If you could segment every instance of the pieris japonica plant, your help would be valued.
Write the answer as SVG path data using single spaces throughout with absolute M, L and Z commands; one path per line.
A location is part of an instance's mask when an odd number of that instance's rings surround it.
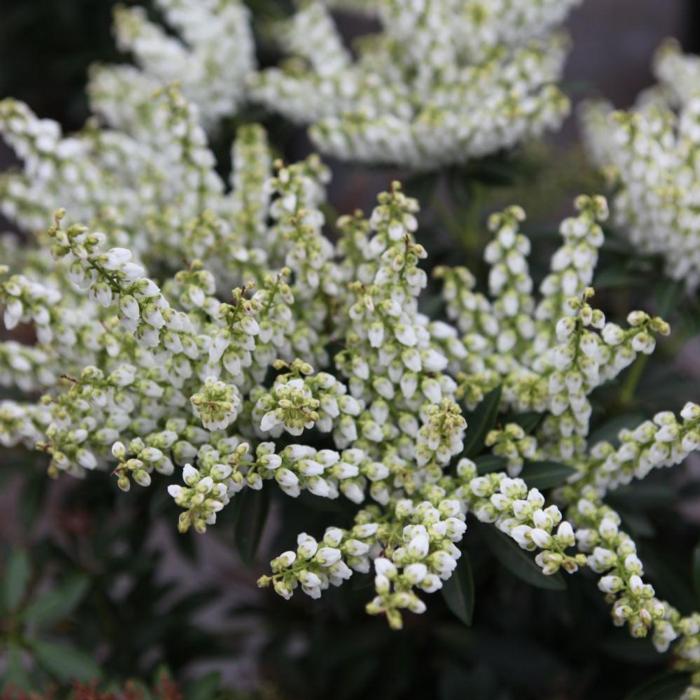
M 613 206 L 616 222 L 634 245 L 644 252 L 663 256 L 669 278 L 683 281 L 691 291 L 700 285 L 700 221 L 697 215 L 697 157 L 700 141 L 700 58 L 682 54 L 676 41 L 668 41 L 658 50 L 654 63 L 654 70 L 659 82 L 657 86 L 642 93 L 633 109 L 627 111 L 615 110 L 608 102 L 585 103 L 582 113 L 584 133 L 593 160 L 605 170 L 615 191 Z
M 88 91 L 94 116 L 80 132 L 68 134 L 15 99 L 0 100 L 0 133 L 22 165 L 0 176 L 0 210 L 26 237 L 0 237 L 0 310 L 8 339 L 0 342 L 0 384 L 13 395 L 0 401 L 0 446 L 44 453 L 50 477 L 102 478 L 124 492 L 163 494 L 182 534 L 225 529 L 227 516 L 257 492 L 326 506 L 322 528 L 300 532 L 282 518 L 274 523 L 285 546 L 255 578 L 285 600 L 301 592 L 314 600 L 354 578 L 367 579 L 366 611 L 395 631 L 418 620 L 440 591 L 452 610 L 465 619 L 467 601 L 453 602 L 464 578 L 471 531 L 485 532 L 529 564 L 531 578 L 555 583 L 582 572 L 602 594 L 616 626 L 650 642 L 689 678 L 684 700 L 700 699 L 700 616 L 657 595 L 613 493 L 661 468 L 676 466 L 700 447 L 700 405 L 689 401 L 679 412 L 656 411 L 605 440 L 592 436 L 596 398 L 671 330 L 664 318 L 638 309 L 611 320 L 595 304 L 594 283 L 609 207 L 601 195 L 580 195 L 558 230 L 557 247 L 537 283 L 521 206 L 511 206 L 488 218 L 484 291 L 476 266 L 428 265 L 419 204 L 397 180 L 379 194 L 373 210 L 333 216 L 326 194 L 331 172 L 318 155 L 284 163 L 262 124 L 240 125 L 231 146 L 232 173 L 225 179 L 207 137 L 251 100 L 306 125 L 320 151 L 350 160 L 430 170 L 484 156 L 558 126 L 569 104 L 557 87 L 566 45 L 557 30 L 576 0 L 450 0 L 302 3 L 293 17 L 270 28 L 292 60 L 257 73 L 248 9 L 236 0 L 157 0 L 166 30 L 135 6 L 115 14 L 116 41 L 136 64 L 94 67 Z M 700 268 L 692 212 L 695 64 L 668 48 L 657 63 L 665 84 L 630 115 L 608 116 L 605 107 L 588 108 L 588 139 L 601 163 L 611 163 L 620 188 L 614 199 L 619 220 L 643 249 L 667 254 L 670 275 L 696 287 Z M 12 619 L 13 648 L 47 660 L 32 599 L 13 585 L 0 595 L 0 609 Z M 353 54 L 345 47 L 329 13 L 337 8 L 370 14 L 381 30 L 361 40 Z M 32 577 L 21 553 L 13 558 L 12 580 Z M 132 540 L 141 523 L 131 523 L 106 537 Z M 64 613 L 86 596 L 87 581 L 79 585 Z M 143 590 L 137 586 L 125 607 L 135 607 Z
M 374 2 L 331 3 L 348 9 L 368 12 L 381 22 L 381 31 L 358 40 L 355 58 L 345 46 L 326 7 L 320 2 L 304 2 L 292 19 L 280 23 L 274 31 L 283 49 L 293 56 L 280 67 L 267 69 L 250 78 L 250 90 L 253 98 L 295 122 L 312 125 L 310 135 L 321 152 L 359 162 L 397 164 L 417 169 L 430 169 L 490 154 L 559 126 L 568 111 L 569 101 L 557 87 L 566 53 L 566 39 L 555 31 L 578 0 L 433 0 L 417 2 L 382 1 Z
M 34 325 L 36 346 L 4 345 L 2 383 L 45 392 L 39 401 L 0 403 L 0 437 L 5 445 L 21 444 L 49 453 L 51 476 L 106 469 L 120 488 L 165 488 L 180 508 L 179 530 L 204 532 L 242 491 L 272 482 L 289 497 L 345 498 L 358 506 L 354 525 L 298 535 L 295 547 L 279 554 L 258 582 L 288 599 L 298 589 L 314 598 L 355 575 L 373 576 L 375 590 L 366 610 L 401 628 L 405 613 L 420 613 L 457 568 L 470 517 L 495 527 L 532 555 L 545 575 L 593 569 L 618 625 L 627 625 L 633 636 L 651 635 L 659 651 L 673 644 L 679 667 L 697 670 L 700 627 L 697 615 L 684 616 L 654 595 L 632 541 L 604 497 L 612 489 L 682 460 L 700 445 L 700 407 L 688 403 L 679 416 L 665 411 L 619 435 L 619 443 L 588 443 L 592 391 L 619 375 L 639 354 L 653 353 L 656 336 L 669 334 L 667 322 L 638 310 L 630 313 L 625 326 L 609 321 L 593 304 L 592 280 L 608 211 L 604 198 L 582 196 L 560 230 L 563 240 L 536 295 L 528 269 L 529 241 L 519 230 L 525 212 L 514 206 L 490 218 L 488 294 L 478 292 L 469 269 L 439 267 L 447 319 L 429 318 L 418 307 L 428 279 L 421 265 L 428 253 L 416 238 L 419 205 L 394 182 L 368 217 L 358 212 L 338 218 L 334 239 L 324 234 L 324 186 L 330 174 L 317 157 L 289 165 L 273 159 L 263 128 L 243 126 L 233 145 L 234 170 L 229 187 L 217 176 L 196 109 L 174 88 L 166 88 L 141 110 L 137 134 L 89 126 L 84 133 L 64 138 L 54 123 L 37 119 L 25 106 L 8 100 L 0 106 L 4 136 L 24 160 L 25 172 L 6 177 L 5 211 L 33 229 L 61 197 L 70 208 L 57 210 L 37 247 L 16 250 L 17 271 L 3 267 L 0 294 L 7 330 L 21 323 Z M 568 467 L 569 480 L 549 499 L 527 483 L 528 466 L 548 458 Z M 469 455 L 474 430 L 497 461 L 486 474 Z M 486 403 L 501 418 L 484 436 L 468 423 Z M 528 432 L 512 417 L 530 413 L 542 415 L 537 429 Z

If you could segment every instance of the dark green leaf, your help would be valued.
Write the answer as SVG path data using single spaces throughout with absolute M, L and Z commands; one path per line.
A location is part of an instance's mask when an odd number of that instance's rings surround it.
M 248 565 L 253 562 L 264 528 L 268 513 L 270 496 L 268 489 L 264 488 L 258 492 L 247 488 L 235 497 L 239 500 L 235 528 L 235 539 L 241 559 Z
M 608 268 L 596 274 L 594 283 L 596 289 L 608 289 L 637 287 L 645 284 L 645 279 L 644 275 L 640 275 L 638 271 L 612 268 Z
M 552 461 L 547 460 L 543 461 L 537 461 L 527 462 L 519 476 L 524 480 L 530 488 L 546 489 L 559 486 L 566 482 L 567 478 L 574 474 L 576 470 L 566 465 Z
M 677 673 L 672 672 L 670 673 L 665 673 L 643 684 L 627 695 L 626 700 L 677 700 L 689 684 L 690 680 L 689 674 Z
M 77 576 L 70 579 L 55 589 L 46 593 L 33 602 L 23 611 L 22 618 L 26 622 L 40 626 L 48 626 L 70 615 L 83 597 L 89 584 L 87 577 Z
M 676 494 L 671 485 L 638 481 L 623 487 L 610 494 L 609 499 L 610 503 L 625 509 L 633 511 L 670 507 L 676 500 Z
M 658 665 L 660 658 L 659 652 L 645 639 L 633 638 L 628 633 L 620 634 L 620 630 L 615 630 L 605 639 L 601 642 L 600 647 L 606 654 L 613 658 L 627 663 L 631 663 L 641 665 Z
M 615 444 L 618 442 L 617 438 L 620 431 L 626 428 L 630 428 L 635 427 L 645 420 L 645 416 L 640 413 L 624 413 L 626 414 L 616 416 L 605 422 L 593 430 L 589 438 L 589 444 L 593 445 L 602 441 L 607 441 Z
M 194 681 L 187 686 L 187 690 L 186 697 L 190 700 L 210 700 L 215 697 L 216 693 L 220 686 L 221 682 L 220 674 L 217 672 L 210 672 Z
M 696 606 L 696 597 L 694 593 L 693 584 L 688 580 L 686 564 L 687 560 L 679 561 L 673 557 L 673 550 L 652 548 L 645 544 L 640 543 L 639 554 L 645 565 L 645 571 L 653 582 L 657 594 L 668 600 L 673 600 L 675 605 L 682 613 L 690 614 Z
M 498 471 L 505 470 L 507 465 L 507 460 L 503 457 L 491 454 L 485 454 L 474 459 L 474 464 L 476 465 L 478 473 L 481 475 Z
M 513 422 L 519 424 L 527 434 L 530 434 L 537 428 L 544 417 L 544 414 L 536 412 L 524 412 L 526 413 L 514 414 L 509 417 L 508 422 Z
M 25 594 L 30 575 L 30 563 L 26 551 L 17 549 L 12 552 L 7 563 L 3 585 L 3 599 L 4 609 L 8 611 L 12 611 L 18 606 Z
M 69 681 L 89 681 L 100 677 L 100 670 L 97 664 L 91 656 L 66 643 L 56 643 L 36 640 L 31 643 L 36 659 L 43 668 L 51 674 L 62 680 Z
M 481 528 L 485 542 L 491 551 L 504 567 L 517 577 L 531 585 L 544 589 L 555 590 L 563 590 L 567 587 L 565 581 L 559 572 L 553 575 L 545 575 L 534 560 L 533 554 L 521 549 L 511 538 L 497 530 L 495 526 L 488 525 Z
M 693 552 L 692 563 L 692 576 L 694 591 L 696 596 L 700 601 L 700 543 L 696 545 L 696 546 Z
M 28 529 L 35 522 L 38 514 L 42 506 L 48 486 L 49 479 L 47 479 L 43 470 L 39 470 L 33 473 L 24 481 L 19 502 L 19 512 L 23 523 Z
M 665 317 L 673 311 L 684 294 L 685 290 L 683 282 L 675 280 L 665 279 L 659 282 L 655 285 L 656 289 L 657 312 L 661 317 Z
M 624 529 L 636 538 L 643 537 L 652 537 L 655 533 L 655 529 L 652 521 L 645 513 L 638 511 L 635 512 L 618 508 L 618 513 L 622 520 L 622 524 Z
M 502 388 L 499 386 L 487 394 L 468 419 L 468 423 L 464 445 L 464 454 L 468 457 L 472 457 L 480 453 L 484 446 L 484 441 L 487 434 L 496 424 L 501 395 Z
M 19 646 L 11 642 L 7 648 L 6 661 L 6 665 L 2 676 L 4 689 L 11 689 L 29 690 L 31 686 L 29 677 L 22 663 L 22 651 Z
M 467 552 L 463 551 L 453 575 L 444 584 L 441 590 L 444 599 L 450 611 L 468 627 L 472 624 L 474 605 L 474 583 L 470 561 Z

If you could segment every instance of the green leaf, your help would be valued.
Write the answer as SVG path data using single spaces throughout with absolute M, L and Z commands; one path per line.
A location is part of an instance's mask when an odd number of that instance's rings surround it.
M 27 690 L 31 689 L 31 685 L 29 677 L 23 665 L 22 656 L 22 649 L 16 644 L 10 641 L 7 650 L 4 673 L 2 676 L 3 683 L 2 688 L 5 690 L 14 689 Z
M 235 497 L 239 500 L 235 528 L 235 540 L 240 556 L 244 563 L 251 564 L 254 560 L 264 528 L 269 508 L 270 494 L 268 489 L 264 488 L 258 492 L 247 488 Z
M 25 594 L 30 575 L 30 563 L 26 551 L 19 549 L 12 551 L 5 572 L 3 590 L 3 603 L 5 611 L 12 611 L 18 606 Z
M 471 626 L 473 617 L 474 603 L 474 584 L 471 565 L 467 552 L 463 551 L 453 575 L 445 582 L 441 590 L 445 602 L 452 613 L 467 626 Z
M 635 427 L 644 421 L 645 417 L 642 413 L 633 412 L 616 416 L 608 420 L 593 430 L 590 435 L 588 441 L 590 445 L 594 445 L 599 442 L 606 441 L 610 442 L 614 444 L 619 444 L 618 435 L 621 430 Z
M 636 481 L 627 486 L 621 487 L 609 495 L 609 502 L 617 507 L 635 512 L 660 508 L 669 508 L 676 499 L 676 492 L 670 485 L 640 481 Z
M 476 408 L 468 420 L 466 435 L 464 443 L 464 454 L 468 457 L 472 457 L 478 454 L 483 448 L 486 435 L 496 424 L 502 389 L 500 385 L 486 395 L 482 401 Z
M 64 681 L 89 681 L 100 677 L 100 669 L 92 657 L 67 643 L 58 643 L 35 640 L 31 644 L 36 660 L 47 672 Z
M 638 687 L 626 696 L 626 700 L 677 700 L 690 683 L 690 674 L 669 672 L 658 676 Z
M 61 584 L 58 588 L 43 595 L 33 602 L 24 610 L 22 617 L 24 621 L 41 627 L 45 627 L 69 616 L 83 597 L 89 585 L 88 578 L 81 576 L 76 576 Z
M 596 289 L 608 289 L 638 287 L 645 284 L 645 277 L 637 271 L 632 270 L 608 268 L 596 274 L 594 283 Z
M 629 635 L 626 630 L 621 634 L 621 630 L 616 629 L 600 642 L 599 648 L 612 658 L 627 663 L 633 663 L 639 665 L 649 665 L 658 666 L 661 657 L 659 653 L 646 639 L 634 638 Z
M 487 546 L 504 567 L 517 577 L 531 585 L 548 590 L 562 590 L 566 589 L 566 583 L 560 572 L 553 575 L 545 575 L 535 562 L 532 554 L 520 548 L 511 538 L 497 530 L 492 524 L 480 528 Z
M 562 485 L 572 475 L 576 473 L 575 469 L 566 465 L 554 461 L 546 460 L 544 461 L 537 461 L 527 462 L 519 476 L 524 480 L 530 488 L 546 489 Z
M 678 305 L 685 292 L 685 287 L 683 282 L 676 280 L 664 279 L 655 285 L 656 289 L 657 312 L 659 316 L 664 317 L 671 313 Z
M 695 595 L 700 601 L 700 543 L 698 543 L 693 551 L 692 562 L 692 578 Z
M 28 528 L 34 523 L 43 505 L 49 482 L 42 470 L 38 470 L 30 474 L 32 475 L 24 481 L 22 488 L 18 506 L 21 519 L 25 527 Z
M 514 422 L 521 426 L 527 434 L 531 434 L 539 425 L 544 417 L 544 413 L 532 412 L 528 412 L 516 414 L 513 414 L 509 417 L 507 422 Z
M 621 516 L 623 528 L 635 538 L 643 537 L 642 538 L 654 537 L 655 532 L 653 521 L 644 513 L 640 511 L 631 511 L 618 508 L 617 512 Z
M 475 458 L 474 463 L 477 468 L 477 472 L 481 475 L 498 471 L 505 470 L 508 461 L 503 457 L 491 454 L 487 454 Z
M 215 697 L 221 683 L 221 678 L 219 672 L 210 672 L 203 676 L 188 684 L 185 697 L 189 700 L 210 700 Z

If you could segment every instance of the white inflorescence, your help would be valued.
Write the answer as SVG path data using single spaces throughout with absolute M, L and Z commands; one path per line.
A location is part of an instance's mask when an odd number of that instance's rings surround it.
M 319 150 L 335 156 L 364 162 L 400 164 L 423 170 L 487 155 L 559 126 L 570 103 L 557 87 L 566 51 L 566 39 L 554 31 L 579 0 L 429 0 L 409 3 L 392 0 L 377 2 L 330 3 L 376 14 L 381 24 L 381 32 L 364 38 L 356 45 L 356 60 L 344 45 L 323 2 L 305 2 L 294 17 L 277 29 L 280 44 L 295 57 L 279 68 L 266 69 L 250 79 L 251 96 L 298 123 L 312 124 L 310 133 Z
M 138 110 L 143 108 L 158 87 L 178 82 L 187 98 L 199 107 L 205 125 L 214 126 L 221 118 L 233 116 L 244 101 L 246 79 L 255 68 L 255 52 L 248 8 L 238 0 L 156 0 L 156 5 L 168 26 L 178 32 L 178 39 L 150 20 L 142 7 L 117 6 L 114 13 L 114 32 L 119 50 L 132 55 L 137 65 L 100 65 L 92 68 L 88 89 L 93 109 L 115 126 L 122 128 L 139 120 Z
M 262 126 L 244 125 L 233 143 L 233 174 L 228 184 L 217 174 L 198 108 L 177 88 L 168 85 L 146 99 L 140 90 L 128 93 L 109 129 L 92 123 L 78 134 L 65 136 L 54 122 L 37 118 L 23 103 L 0 101 L 0 133 L 23 162 L 23 168 L 0 179 L 2 212 L 37 237 L 35 247 L 2 241 L 3 259 L 12 260 L 16 271 L 0 265 L 0 305 L 6 329 L 30 323 L 38 341 L 29 347 L 12 340 L 0 344 L 0 384 L 43 397 L 0 402 L 0 444 L 45 450 L 50 456 L 50 474 L 110 470 L 121 489 L 163 485 L 180 509 L 179 530 L 204 532 L 240 491 L 274 484 L 289 497 L 343 498 L 359 506 L 351 528 L 328 527 L 322 535 L 288 533 L 295 546 L 276 557 L 260 583 L 288 599 L 298 588 L 314 598 L 358 572 L 373 575 L 375 592 L 366 609 L 400 628 L 404 612 L 422 613 L 426 596 L 440 589 L 458 565 L 468 516 L 493 525 L 529 553 L 545 575 L 588 568 L 597 573 L 616 625 L 627 625 L 634 636 L 650 635 L 660 652 L 672 645 L 679 667 L 700 673 L 700 615 L 685 616 L 655 596 L 631 538 L 620 529 L 620 517 L 604 502 L 608 492 L 657 468 L 675 466 L 700 446 L 700 407 L 689 402 L 678 415 L 666 411 L 619 435 L 618 443 L 588 444 L 592 391 L 613 379 L 671 329 L 662 319 L 634 310 L 620 326 L 593 307 L 591 286 L 608 211 L 603 197 L 578 197 L 575 214 L 560 224 L 562 242 L 537 290 L 528 269 L 529 240 L 520 230 L 523 210 L 514 206 L 490 218 L 488 293 L 479 292 L 468 268 L 438 267 L 447 321 L 429 317 L 418 305 L 429 280 L 421 265 L 428 253 L 417 240 L 418 204 L 394 182 L 368 217 L 360 212 L 339 218 L 332 238 L 325 233 L 327 169 L 316 155 L 290 165 L 274 160 Z M 565 3 L 504 3 L 466 3 L 483 23 L 482 32 L 430 47 L 404 41 L 448 3 L 414 3 L 404 17 L 390 1 L 379 8 L 394 28 L 366 54 L 377 58 L 403 41 L 405 51 L 454 51 L 472 61 L 501 53 L 500 42 L 526 41 L 565 12 Z M 484 474 L 469 457 L 470 428 L 466 412 L 495 397 L 501 418 L 477 448 L 504 469 Z M 556 459 L 574 471 L 551 503 L 525 480 L 527 462 Z M 332 76 L 350 65 L 350 57 L 320 16 L 315 43 L 325 54 L 307 59 Z M 520 17 L 522 32 L 511 33 L 479 12 L 497 6 Z M 414 158 L 416 143 L 401 134 L 379 138 L 401 160 Z M 380 82 L 375 93 L 400 108 L 413 103 L 411 94 L 385 96 Z M 531 435 L 513 418 L 526 413 L 542 417 Z M 430 83 L 439 58 L 416 73 L 416 81 Z M 453 133 L 445 129 L 445 149 L 454 151 Z M 700 681 L 684 697 L 698 700 Z M 404 90 L 398 63 L 396 89 Z
M 595 162 L 605 169 L 616 189 L 613 205 L 615 219 L 635 246 L 644 253 L 663 255 L 668 276 L 684 282 L 690 290 L 700 286 L 700 217 L 697 212 L 700 201 L 700 57 L 682 55 L 676 42 L 668 42 L 657 52 L 654 68 L 660 85 L 641 95 L 635 107 L 629 111 L 616 111 L 606 102 L 587 103 L 582 110 L 582 120 L 589 151 Z

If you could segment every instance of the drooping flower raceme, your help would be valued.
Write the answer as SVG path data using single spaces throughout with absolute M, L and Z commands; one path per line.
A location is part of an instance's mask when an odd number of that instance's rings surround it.
M 156 5 L 170 29 L 177 30 L 179 39 L 148 19 L 145 8 L 117 6 L 114 13 L 114 30 L 118 49 L 132 55 L 137 65 L 98 65 L 92 67 L 88 89 L 93 109 L 115 126 L 122 128 L 139 121 L 138 104 L 146 105 L 157 89 L 177 82 L 188 99 L 198 106 L 206 126 L 215 126 L 221 118 L 233 116 L 245 100 L 245 79 L 255 68 L 255 53 L 248 9 L 241 0 L 157 0 Z
M 700 218 L 697 213 L 699 188 L 698 157 L 700 150 L 700 58 L 692 56 L 683 56 L 676 42 L 668 42 L 657 52 L 654 68 L 660 84 L 642 94 L 631 111 L 616 111 L 607 103 L 596 102 L 585 105 L 582 111 L 582 122 L 590 153 L 596 163 L 605 169 L 616 189 L 613 205 L 616 220 L 634 245 L 644 252 L 664 256 L 667 274 L 673 279 L 684 281 L 690 290 L 700 286 Z
M 321 151 L 341 158 L 365 162 L 400 164 L 423 170 L 486 155 L 558 126 L 568 111 L 568 101 L 555 85 L 560 78 L 567 41 L 554 31 L 578 0 L 487 0 L 432 0 L 418 4 L 384 0 L 374 3 L 334 3 L 377 14 L 382 31 L 358 41 L 356 60 L 344 45 L 324 3 L 307 2 L 277 30 L 281 45 L 294 57 L 279 68 L 266 69 L 251 79 L 251 96 L 297 123 L 312 124 L 310 136 Z

